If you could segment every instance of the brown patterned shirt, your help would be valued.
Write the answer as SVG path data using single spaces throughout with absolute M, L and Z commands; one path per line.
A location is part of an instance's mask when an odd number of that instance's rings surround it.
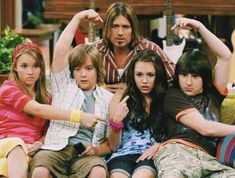
M 94 43 L 95 47 L 96 46 L 100 53 L 103 60 L 103 64 L 105 68 L 106 73 L 105 82 L 107 84 L 119 83 L 123 81 L 125 76 L 124 75 L 120 76 L 118 72 L 118 69 L 114 61 L 114 54 L 112 50 L 106 47 L 102 39 Z M 128 55 L 128 61 L 124 69 L 124 71 L 126 70 L 129 65 L 131 61 L 134 57 L 137 52 L 143 49 L 151 49 L 156 51 L 160 56 L 163 61 L 167 71 L 168 79 L 171 80 L 173 76 L 174 70 L 175 65 L 174 64 L 166 55 L 159 46 L 152 42 L 148 40 L 144 39 L 142 39 L 130 52 Z

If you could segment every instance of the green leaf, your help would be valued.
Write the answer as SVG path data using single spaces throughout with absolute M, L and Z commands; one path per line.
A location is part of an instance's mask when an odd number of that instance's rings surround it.
M 28 12 L 27 15 L 29 23 L 30 22 L 36 26 L 38 26 L 43 23 L 42 19 L 39 17 L 35 15 L 31 12 Z
M 8 26 L 4 29 L 4 34 L 1 38 L 0 36 L 0 73 L 5 73 L 9 72 L 11 67 L 12 61 L 12 53 L 15 47 L 19 44 L 27 40 L 27 39 L 21 36 L 16 33 Z

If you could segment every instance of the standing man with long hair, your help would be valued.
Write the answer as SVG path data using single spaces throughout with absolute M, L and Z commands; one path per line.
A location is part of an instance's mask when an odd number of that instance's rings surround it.
M 141 39 L 139 32 L 138 21 L 133 9 L 127 4 L 123 2 L 115 2 L 109 6 L 104 20 L 103 29 L 102 39 L 94 43 L 100 53 L 102 57 L 103 64 L 105 68 L 106 73 L 105 80 L 105 88 L 114 93 L 120 89 L 122 89 L 126 86 L 124 83 L 125 81 L 126 71 L 130 63 L 133 59 L 137 52 L 143 49 L 151 49 L 155 51 L 160 57 L 164 63 L 165 67 L 167 71 L 168 79 L 170 80 L 173 74 L 174 68 L 174 64 L 169 60 L 160 47 L 156 44 L 152 42 L 145 39 Z

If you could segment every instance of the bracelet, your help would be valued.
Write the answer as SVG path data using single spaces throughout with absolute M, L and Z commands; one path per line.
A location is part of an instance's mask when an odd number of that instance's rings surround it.
M 34 143 L 38 143 L 40 146 L 41 148 L 43 145 L 43 143 L 39 141 L 35 141 Z
M 80 110 L 75 110 L 71 111 L 71 112 L 69 120 L 71 122 L 80 122 L 81 112 Z
M 113 119 L 111 118 L 110 117 L 109 123 L 110 127 L 116 131 L 120 131 L 124 128 L 124 124 L 123 121 L 118 124 L 114 123 Z

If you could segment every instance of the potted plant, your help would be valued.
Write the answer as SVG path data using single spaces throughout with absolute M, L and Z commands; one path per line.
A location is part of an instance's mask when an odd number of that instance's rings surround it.
M 2 83 L 8 76 L 8 74 L 10 70 L 12 62 L 12 53 L 14 49 L 18 44 L 23 42 L 27 40 L 26 38 L 22 37 L 14 32 L 13 30 L 8 27 L 6 27 L 4 31 L 4 35 L 1 37 L 0 38 L 0 83 Z

